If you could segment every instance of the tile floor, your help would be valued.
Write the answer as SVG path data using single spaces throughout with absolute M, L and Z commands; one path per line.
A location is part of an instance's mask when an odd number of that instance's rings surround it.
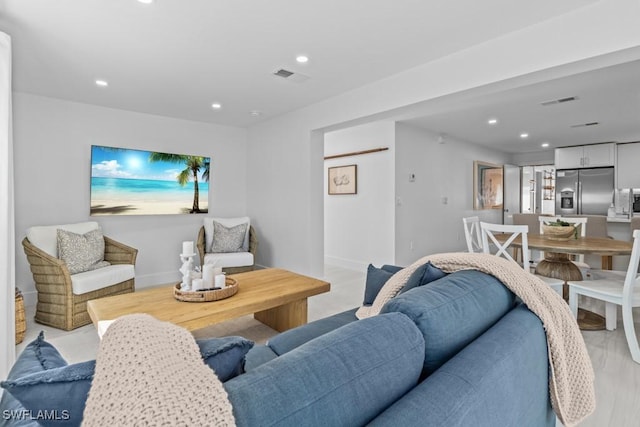
M 640 425 L 640 365 L 633 362 L 628 351 L 619 313 L 618 329 L 614 331 L 582 332 L 595 370 L 597 409 L 587 420 L 580 424 L 581 427 L 634 427 Z M 365 273 L 326 265 L 324 279 L 330 282 L 332 287 L 331 292 L 310 298 L 309 303 L 309 321 L 314 320 L 355 307 L 360 304 L 364 289 Z M 27 307 L 27 331 L 24 342 L 16 347 L 17 353 L 43 329 L 48 341 L 55 345 L 71 364 L 95 358 L 99 343 L 94 327 L 90 325 L 68 332 L 33 323 L 34 307 Z M 196 337 L 236 335 L 241 335 L 258 342 L 264 342 L 277 332 L 256 321 L 250 315 L 238 319 L 193 332 Z M 640 333 L 640 310 L 636 313 L 636 330 Z

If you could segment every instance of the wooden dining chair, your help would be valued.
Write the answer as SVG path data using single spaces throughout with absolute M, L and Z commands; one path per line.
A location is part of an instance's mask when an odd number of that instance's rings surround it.
M 530 273 L 531 269 L 529 261 L 528 238 L 528 225 L 510 225 L 496 224 L 481 222 L 480 225 L 482 237 L 483 249 L 483 253 L 492 254 L 491 247 L 496 247 L 495 255 L 500 256 L 517 263 L 526 271 Z M 547 277 L 536 274 L 535 275 L 542 280 L 561 296 L 563 295 L 564 280 Z M 514 241 L 519 236 L 521 236 L 521 245 L 523 262 L 520 264 L 512 257 L 508 250 Z M 503 243 L 496 239 L 495 233 L 501 233 L 510 235 Z
M 468 253 L 482 252 L 482 240 L 480 226 L 480 218 L 477 216 L 474 216 L 463 218 L 463 222 Z
M 622 306 L 623 327 L 633 361 L 640 364 L 640 350 L 635 330 L 632 309 L 640 306 L 640 289 L 638 285 L 639 277 L 637 272 L 640 259 L 640 230 L 634 230 L 633 235 L 633 246 L 629 264 L 626 271 L 602 271 L 597 273 L 592 280 L 569 281 L 569 305 L 571 310 L 576 318 L 578 313 L 578 297 L 581 295 L 605 301 L 605 324 L 607 330 L 614 330 L 617 326 L 617 306 Z

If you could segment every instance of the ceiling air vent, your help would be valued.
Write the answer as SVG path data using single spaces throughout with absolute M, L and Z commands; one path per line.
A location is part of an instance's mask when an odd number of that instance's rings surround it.
M 554 100 L 546 101 L 541 103 L 542 106 L 547 106 L 565 103 L 575 101 L 579 99 L 578 97 L 572 96 L 571 97 L 567 97 Z
M 295 83 L 301 83 L 309 79 L 310 77 L 300 73 L 296 73 L 285 69 L 278 69 L 273 73 L 274 75 Z
M 576 128 L 594 126 L 599 125 L 599 122 L 588 122 L 590 123 L 578 124 L 569 126 L 572 128 Z

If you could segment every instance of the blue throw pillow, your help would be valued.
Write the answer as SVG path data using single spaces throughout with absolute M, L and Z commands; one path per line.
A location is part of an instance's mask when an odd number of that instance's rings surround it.
M 94 361 L 69 366 L 57 349 L 45 341 L 43 331 L 37 338 L 26 346 L 16 361 L 9 374 L 8 379 L 0 384 L 5 390 L 0 406 L 3 410 L 10 409 L 14 410 L 15 418 L 6 420 L 8 425 L 21 424 L 31 424 L 36 421 L 42 426 L 59 425 L 80 425 L 87 395 L 93 375 Z M 26 413 L 23 409 L 31 410 Z
M 376 268 L 370 263 L 367 269 L 367 275 L 365 285 L 365 289 L 363 305 L 371 305 L 375 299 L 379 292 L 386 282 L 394 273 L 385 270 L 381 268 Z
M 414 272 L 407 281 L 404 287 L 400 290 L 399 294 L 403 293 L 418 286 L 422 286 L 436 280 L 442 278 L 448 274 L 434 266 L 431 262 L 427 262 L 414 271 Z
M 214 370 L 219 379 L 224 382 L 244 372 L 245 355 L 253 347 L 254 342 L 238 336 L 230 336 L 230 337 L 203 339 L 196 340 L 205 363 Z
M 51 344 L 44 341 L 44 334 L 41 332 L 37 339 L 28 345 L 18 358 L 7 379 L 0 384 L 6 391 L 3 396 L 1 409 L 19 409 L 15 403 L 15 399 L 30 413 L 30 418 L 44 426 L 80 426 L 86 401 L 95 369 L 95 360 L 69 365 Z M 223 382 L 244 372 L 245 355 L 252 347 L 254 343 L 241 337 L 226 337 L 197 340 L 203 359 L 208 366 L 212 368 Z M 25 418 L 24 412 L 20 417 Z

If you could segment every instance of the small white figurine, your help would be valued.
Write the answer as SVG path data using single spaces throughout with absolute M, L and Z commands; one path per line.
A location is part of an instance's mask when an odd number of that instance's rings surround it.
M 180 258 L 183 263 L 179 271 L 182 273 L 183 277 L 182 276 L 181 290 L 186 291 L 190 290 L 191 286 L 192 278 L 191 274 L 194 268 L 193 256 L 186 256 L 181 255 Z

